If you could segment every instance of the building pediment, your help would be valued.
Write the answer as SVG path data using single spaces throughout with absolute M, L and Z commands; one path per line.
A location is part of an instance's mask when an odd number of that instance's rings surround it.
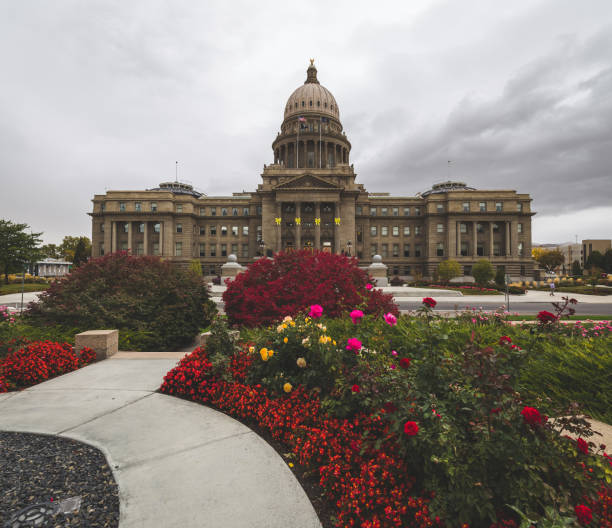
M 337 191 L 342 190 L 342 188 L 312 174 L 307 174 L 298 176 L 290 180 L 277 185 L 273 189 L 278 191 L 283 190 L 333 190 Z

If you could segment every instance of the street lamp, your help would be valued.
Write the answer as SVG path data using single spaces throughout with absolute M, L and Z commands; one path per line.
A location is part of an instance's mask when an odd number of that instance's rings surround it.
M 347 247 L 347 253 L 349 257 L 351 256 L 351 252 L 352 244 L 350 240 L 348 240 L 346 245 Z
M 264 251 L 265 249 L 265 243 L 263 239 L 263 237 L 259 242 L 259 247 L 261 256 L 264 257 L 265 255 Z

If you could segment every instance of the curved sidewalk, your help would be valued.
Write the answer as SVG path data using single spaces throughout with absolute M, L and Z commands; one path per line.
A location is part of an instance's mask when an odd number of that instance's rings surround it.
M 120 489 L 120 528 L 150 527 L 255 528 L 320 528 L 320 523 L 307 496 L 281 457 L 267 443 L 245 426 L 223 414 L 201 405 L 156 393 L 166 372 L 175 365 L 180 354 L 170 358 L 168 354 L 160 354 L 159 359 L 134 359 L 132 354 L 120 353 L 119 357 L 103 361 L 19 392 L 0 395 L 0 430 L 34 432 L 65 436 L 94 445 L 105 453 Z

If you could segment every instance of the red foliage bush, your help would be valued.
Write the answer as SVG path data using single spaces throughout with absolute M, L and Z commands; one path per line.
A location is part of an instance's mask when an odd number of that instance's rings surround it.
M 277 253 L 273 259 L 259 259 L 230 283 L 223 295 L 226 313 L 231 323 L 249 326 L 268 324 L 287 315 L 293 316 L 313 304 L 322 305 L 325 316 L 338 317 L 342 312 L 360 308 L 367 314 L 399 313 L 391 295 L 385 295 L 379 289 L 366 290 L 369 279 L 367 273 L 359 268 L 356 259 L 331 253 L 303 251 Z
M 85 366 L 94 362 L 98 359 L 95 351 L 88 347 L 83 347 L 80 352 L 79 361 L 79 366 Z

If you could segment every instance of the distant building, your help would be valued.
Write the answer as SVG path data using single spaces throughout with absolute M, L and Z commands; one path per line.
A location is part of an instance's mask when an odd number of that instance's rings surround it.
M 48 258 L 41 261 L 36 262 L 35 275 L 48 278 L 55 277 L 61 277 L 69 273 L 72 263 L 59 259 Z
M 598 240 L 594 239 L 582 240 L 582 267 L 584 267 L 588 259 L 594 251 L 597 251 L 603 255 L 610 249 L 612 248 L 612 240 L 600 239 Z
M 318 82 L 316 69 L 312 63 L 307 71 L 307 80 L 291 94 L 284 107 L 284 119 L 272 144 L 274 162 L 264 167 L 260 183 L 255 191 L 235 193 L 230 196 L 207 196 L 184 183 L 166 182 L 151 190 L 117 190 L 94 196 L 92 215 L 92 257 L 119 250 L 128 250 L 137 255 L 159 255 L 181 266 L 188 266 L 190 259 L 199 259 L 205 275 L 217 275 L 230 254 L 235 254 L 240 264 L 247 265 L 260 255 L 284 250 L 314 248 L 358 257 L 361 265 L 371 264 L 373 255 L 380 254 L 391 275 L 431 277 L 440 262 L 450 258 L 459 261 L 464 275 L 470 275 L 473 264 L 484 257 L 495 266 L 503 266 L 512 277 L 532 277 L 531 247 L 531 196 L 511 190 L 485 190 L 473 188 L 462 182 L 439 183 L 414 197 L 393 196 L 388 193 L 371 193 L 356 181 L 356 174 L 349 160 L 351 145 L 340 121 L 338 105 L 333 95 Z

